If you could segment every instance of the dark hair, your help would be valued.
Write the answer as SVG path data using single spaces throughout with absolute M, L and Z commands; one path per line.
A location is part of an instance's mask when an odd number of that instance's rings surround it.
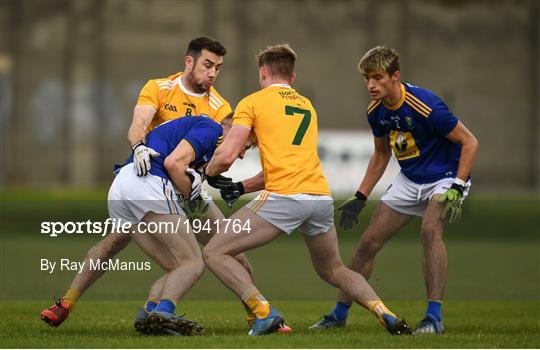
M 271 74 L 290 79 L 294 72 L 294 68 L 297 55 L 288 44 L 281 44 L 279 45 L 270 46 L 260 52 L 256 57 L 257 61 L 258 67 L 265 65 L 269 67 Z
M 227 51 L 223 45 L 217 41 L 207 37 L 199 37 L 190 41 L 186 54 L 186 56 L 192 56 L 195 60 L 199 57 L 202 50 L 205 49 L 219 56 L 226 56 Z

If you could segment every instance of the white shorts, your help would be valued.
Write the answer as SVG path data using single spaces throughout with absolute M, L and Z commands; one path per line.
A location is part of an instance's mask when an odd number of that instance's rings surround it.
M 178 201 L 172 184 L 169 180 L 150 174 L 140 177 L 136 175 L 133 163 L 130 163 L 121 168 L 114 180 L 109 191 L 108 198 L 109 217 L 134 224 L 140 222 L 147 212 L 153 212 L 157 214 L 176 214 L 185 215 L 182 209 L 181 203 Z
M 283 195 L 264 191 L 245 206 L 268 222 L 290 235 L 297 227 L 304 234 L 311 236 L 328 232 L 334 224 L 334 213 L 333 200 L 330 196 L 320 195 L 303 194 Z
M 432 197 L 436 194 L 444 194 L 452 185 L 455 178 L 445 178 L 435 182 L 426 184 L 418 184 L 410 180 L 400 172 L 396 177 L 391 185 L 381 199 L 388 206 L 398 212 L 403 214 L 412 215 L 423 217 L 425 211 Z M 463 200 L 467 197 L 471 184 L 470 179 L 466 184 L 462 199 Z

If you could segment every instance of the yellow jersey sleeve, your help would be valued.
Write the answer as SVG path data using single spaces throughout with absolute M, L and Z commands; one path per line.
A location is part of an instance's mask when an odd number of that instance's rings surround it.
M 217 91 L 213 86 L 208 93 L 208 104 L 210 108 L 211 114 L 211 118 L 217 122 L 221 122 L 228 114 L 232 112 L 231 106 Z
M 252 129 L 255 123 L 255 106 L 251 103 L 249 98 L 243 98 L 238 105 L 235 111 L 232 122 L 233 125 L 241 125 L 246 127 Z
M 147 82 L 143 87 L 139 95 L 136 105 L 148 105 L 153 107 L 157 111 L 159 108 L 159 89 L 156 81 L 152 79 Z
M 225 102 L 217 111 L 213 119 L 217 122 L 220 123 L 226 116 L 232 112 L 232 111 L 231 107 L 229 103 L 225 101 Z

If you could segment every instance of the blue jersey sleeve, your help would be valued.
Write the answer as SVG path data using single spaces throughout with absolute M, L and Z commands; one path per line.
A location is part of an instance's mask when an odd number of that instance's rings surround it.
M 440 136 L 445 136 L 449 134 L 456 126 L 458 122 L 458 118 L 453 115 L 445 103 L 440 99 L 438 97 L 434 104 L 431 105 L 432 110 L 430 114 L 427 119 L 428 126 L 433 132 Z
M 207 152 L 215 147 L 217 143 L 218 139 L 221 135 L 220 128 L 211 127 L 200 125 L 202 126 L 194 126 L 188 133 L 184 138 L 192 147 L 195 154 L 195 161 L 196 161 L 203 157 Z
M 376 116 L 376 112 L 371 112 L 373 113 L 368 114 L 368 121 L 372 130 L 373 135 L 376 137 L 382 137 L 386 135 L 386 131 L 381 127 Z

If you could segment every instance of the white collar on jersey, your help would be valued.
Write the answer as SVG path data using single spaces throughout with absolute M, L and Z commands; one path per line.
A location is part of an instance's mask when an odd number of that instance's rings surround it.
M 276 86 L 288 88 L 292 89 L 290 85 L 288 84 L 283 84 L 275 83 L 277 84 L 272 84 L 267 87 L 272 87 Z
M 177 78 L 179 87 L 184 93 L 190 96 L 197 97 L 203 97 L 207 94 L 205 93 L 196 93 L 191 91 L 185 87 L 181 79 L 182 75 Z

